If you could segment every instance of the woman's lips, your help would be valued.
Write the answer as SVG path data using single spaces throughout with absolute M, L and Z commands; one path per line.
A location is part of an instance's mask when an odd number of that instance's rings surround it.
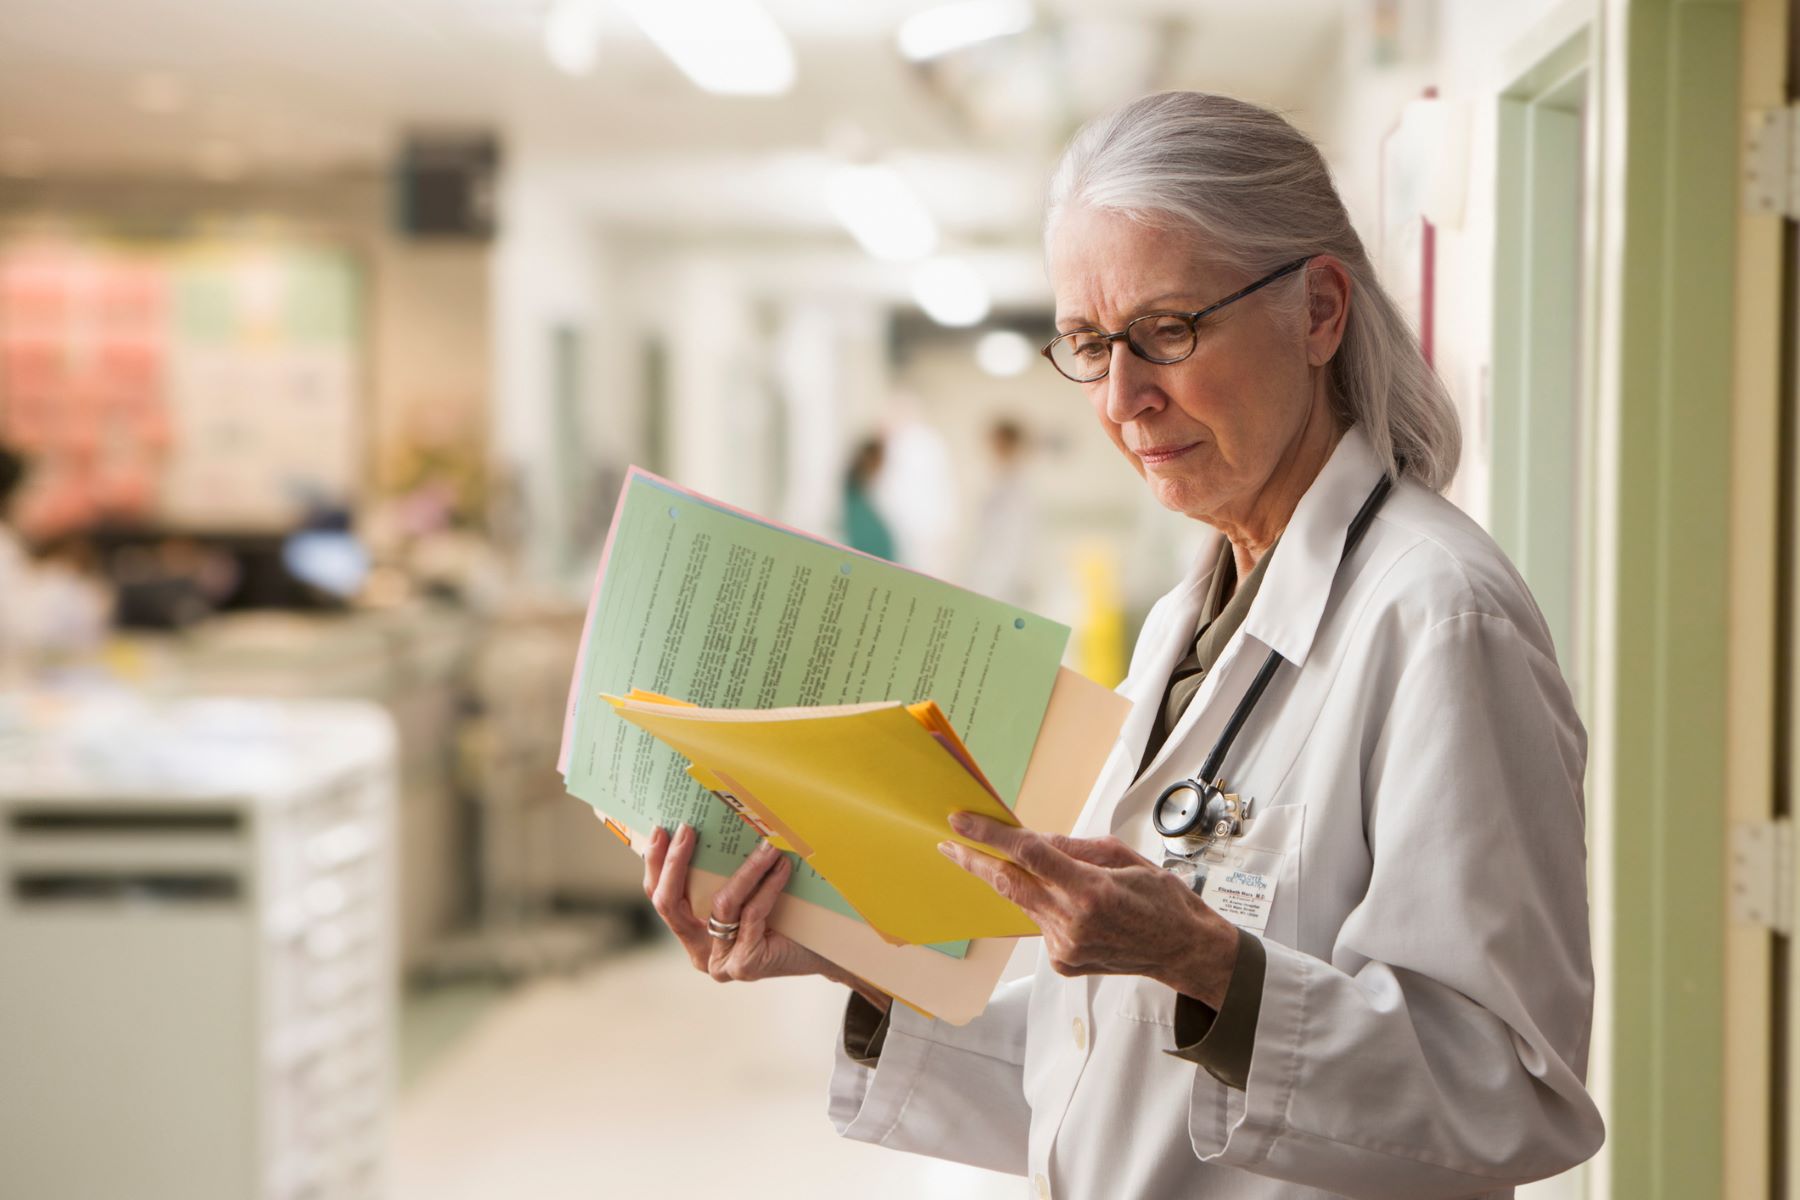
M 1134 451 L 1145 465 L 1155 465 L 1171 461 L 1180 457 L 1198 446 L 1199 442 L 1144 448 Z

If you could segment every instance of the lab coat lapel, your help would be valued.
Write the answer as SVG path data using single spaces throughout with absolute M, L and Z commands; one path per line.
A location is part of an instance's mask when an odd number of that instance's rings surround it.
M 1347 526 L 1381 472 L 1364 434 L 1354 426 L 1343 435 L 1333 454 L 1296 507 L 1243 625 L 1231 639 L 1181 719 L 1139 781 L 1131 782 L 1153 719 L 1153 705 L 1160 704 L 1170 670 L 1186 647 L 1182 637 L 1191 635 L 1201 597 L 1197 596 L 1181 633 L 1164 634 L 1156 653 L 1130 681 L 1134 706 L 1129 762 L 1122 777 L 1116 773 L 1121 755 L 1116 752 L 1106 771 L 1107 794 L 1120 798 L 1106 818 L 1093 822 L 1111 832 L 1135 828 L 1133 820 L 1147 817 L 1149 803 L 1165 781 L 1164 762 L 1179 754 L 1186 774 L 1197 770 L 1271 648 L 1295 667 L 1303 666 L 1323 619 L 1340 562 Z M 1214 557 L 1225 546 L 1222 537 L 1211 544 Z
M 1342 436 L 1333 454 L 1301 499 L 1284 532 L 1241 632 L 1279 653 L 1290 664 L 1303 667 L 1321 623 L 1339 567 L 1349 524 L 1380 476 L 1381 470 L 1361 429 L 1353 426 Z

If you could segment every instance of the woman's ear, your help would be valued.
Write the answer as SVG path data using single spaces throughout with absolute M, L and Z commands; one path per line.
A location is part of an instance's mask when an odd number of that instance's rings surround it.
M 1343 263 L 1332 255 L 1319 255 L 1311 259 L 1304 271 L 1307 291 L 1307 319 L 1306 336 L 1308 361 L 1311 366 L 1323 366 L 1332 359 L 1341 344 L 1347 323 L 1353 287 L 1352 278 Z

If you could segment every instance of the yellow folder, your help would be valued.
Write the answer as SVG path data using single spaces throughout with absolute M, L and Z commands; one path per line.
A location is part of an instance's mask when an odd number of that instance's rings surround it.
M 879 703 L 837 707 L 758 710 L 708 710 L 636 690 L 626 697 L 605 697 L 619 714 L 671 746 L 694 764 L 689 773 L 735 807 L 783 848 L 795 851 L 826 878 L 875 931 L 892 944 L 926 944 L 976 938 L 1024 936 L 1039 932 L 1025 912 L 943 857 L 936 847 L 943 840 L 966 841 L 951 832 L 947 818 L 956 811 L 973 811 L 1012 826 L 1020 823 L 995 794 L 935 703 Z

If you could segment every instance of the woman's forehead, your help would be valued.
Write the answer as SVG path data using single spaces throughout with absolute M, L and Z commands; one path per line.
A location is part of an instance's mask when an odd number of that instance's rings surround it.
M 1203 239 L 1190 232 L 1149 224 L 1118 213 L 1078 210 L 1057 221 L 1049 237 L 1049 266 L 1058 323 L 1093 321 L 1148 309 L 1203 306 L 1222 284 L 1227 273 Z

